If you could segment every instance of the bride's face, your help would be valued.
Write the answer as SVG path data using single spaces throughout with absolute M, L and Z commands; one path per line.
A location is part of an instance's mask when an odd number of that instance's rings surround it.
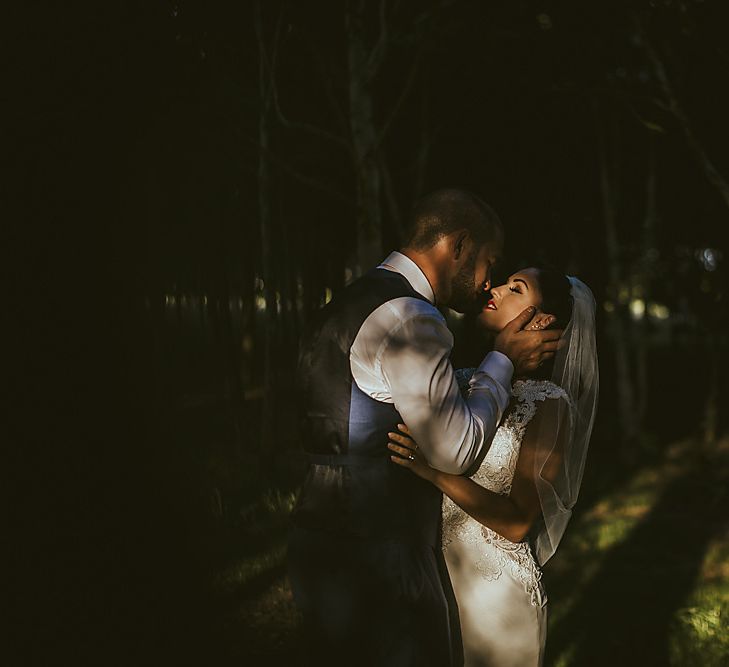
M 491 288 L 491 297 L 477 319 L 478 323 L 489 331 L 500 332 L 505 326 L 525 309 L 530 306 L 535 306 L 538 310 L 542 302 L 542 296 L 538 279 L 538 270 L 534 268 L 526 268 L 511 275 L 505 284 Z

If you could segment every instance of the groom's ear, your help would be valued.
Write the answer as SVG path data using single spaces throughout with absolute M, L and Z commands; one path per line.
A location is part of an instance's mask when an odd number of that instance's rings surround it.
M 464 252 L 466 248 L 467 242 L 469 235 L 466 230 L 457 233 L 455 237 L 454 248 L 454 257 L 457 261 Z

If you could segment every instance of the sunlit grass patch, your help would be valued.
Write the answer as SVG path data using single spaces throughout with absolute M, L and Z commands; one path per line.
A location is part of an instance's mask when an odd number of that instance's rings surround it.
M 580 588 L 588 583 L 594 574 L 599 570 L 602 558 L 611 548 L 625 539 L 650 509 L 664 486 L 670 480 L 670 475 L 652 469 L 643 471 L 586 512 L 575 517 L 561 545 L 558 553 L 548 565 L 548 571 L 558 574 L 569 571 L 573 582 L 571 589 L 576 594 L 561 599 L 556 611 L 555 619 L 570 609 L 569 599 L 577 597 Z
M 677 611 L 671 629 L 670 645 L 672 664 L 677 666 L 690 665 L 699 665 L 707 667 L 717 667 L 729 664 L 729 541 L 725 539 L 713 542 L 707 552 L 696 588 L 688 600 L 686 605 Z
M 259 497 L 240 508 L 238 513 L 241 520 L 245 526 L 250 527 L 260 523 L 267 524 L 273 519 L 278 518 L 285 518 L 289 516 L 296 502 L 296 493 L 291 491 L 284 492 L 278 489 L 266 489 Z
M 635 526 L 637 519 L 617 516 L 612 520 L 597 526 L 595 533 L 594 547 L 597 552 L 604 552 L 624 540 Z
M 283 566 L 286 553 L 286 540 L 281 540 L 271 548 L 262 553 L 252 555 L 239 559 L 218 573 L 214 578 L 213 585 L 215 592 L 223 594 L 228 593 L 233 593 L 238 589 L 251 583 L 258 577 L 277 570 Z
M 726 506 L 727 461 L 719 450 L 702 451 L 693 443 L 684 443 L 681 448 L 673 446 L 667 456 L 600 499 L 595 505 L 575 517 L 557 555 L 545 568 L 545 580 L 550 602 L 547 664 L 560 667 L 590 665 L 634 664 L 669 665 L 677 667 L 729 665 L 729 541 L 721 508 Z
M 709 460 L 689 442 L 649 466 L 626 472 L 623 483 L 601 493 L 598 501 L 578 509 L 557 554 L 545 567 L 545 582 L 550 601 L 547 664 L 562 667 L 642 664 L 678 667 L 729 665 L 729 635 L 725 630 L 729 613 L 729 536 L 721 530 L 721 509 L 726 503 L 725 473 L 720 458 Z M 244 661 L 294 664 L 301 645 L 301 623 L 285 574 L 286 536 L 289 517 L 297 494 L 273 488 L 247 497 L 247 504 L 228 516 L 238 543 L 228 553 L 235 556 L 216 571 L 216 590 L 227 603 L 223 621 L 224 639 Z M 689 542 L 692 534 L 703 536 L 699 542 Z
M 238 557 L 217 572 L 213 580 L 213 591 L 222 594 L 232 593 L 249 585 L 257 579 L 273 572 L 280 572 L 284 564 L 286 552 L 286 539 L 288 520 L 296 501 L 296 492 L 267 489 L 258 498 L 240 509 L 239 520 L 233 529 L 238 535 L 243 546 Z
M 551 663 L 552 667 L 571 667 L 574 665 L 574 661 L 577 647 L 574 643 L 561 653 L 561 655 L 556 658 L 556 660 Z
M 729 539 L 721 541 L 715 541 L 708 550 L 701 572 L 701 580 L 708 583 L 724 581 L 729 587 Z M 726 593 L 729 594 L 729 588 Z M 726 537 L 729 538 L 729 533 Z
M 273 659 L 275 664 L 295 664 L 295 655 L 300 643 L 298 636 L 301 624 L 300 614 L 295 606 L 285 572 L 289 519 L 297 498 L 297 491 L 283 491 L 274 488 L 266 490 L 251 502 L 240 509 L 234 531 L 240 541 L 236 557 L 215 574 L 212 591 L 223 599 L 227 598 L 235 602 L 222 620 L 223 640 L 231 647 L 231 658 L 245 664 L 251 661 L 269 661 Z
M 283 492 L 277 489 L 269 489 L 263 495 L 261 499 L 261 507 L 270 515 L 278 514 L 279 515 L 288 516 L 292 511 L 296 502 L 297 497 L 295 492 Z
M 677 610 L 671 627 L 670 642 L 671 664 L 680 667 L 687 665 L 700 665 L 704 667 L 722 667 L 729 664 L 729 632 L 727 628 L 729 621 L 729 586 L 724 579 L 723 584 L 706 585 L 700 586 L 694 591 L 687 606 Z

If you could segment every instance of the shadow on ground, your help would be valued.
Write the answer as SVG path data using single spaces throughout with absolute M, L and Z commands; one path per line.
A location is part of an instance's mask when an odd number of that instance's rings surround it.
M 726 501 L 726 489 L 729 482 L 729 462 L 725 455 L 716 460 L 681 463 L 687 468 L 669 482 L 651 509 L 626 537 L 609 551 L 596 574 L 579 594 L 578 601 L 550 632 L 547 648 L 547 664 L 664 666 L 672 664 L 669 652 L 669 634 L 673 617 L 695 587 L 708 545 L 726 529 L 726 513 L 721 510 Z M 575 579 L 574 572 L 565 572 L 548 582 L 550 597 L 557 605 L 562 597 L 566 598 Z M 567 656 L 557 663 L 556 657 Z

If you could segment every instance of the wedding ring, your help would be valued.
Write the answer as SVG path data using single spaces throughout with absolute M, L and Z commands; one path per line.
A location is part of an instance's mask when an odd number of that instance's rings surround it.
M 408 459 L 412 461 L 416 459 L 415 458 L 411 453 L 409 456 L 408 454 Z

